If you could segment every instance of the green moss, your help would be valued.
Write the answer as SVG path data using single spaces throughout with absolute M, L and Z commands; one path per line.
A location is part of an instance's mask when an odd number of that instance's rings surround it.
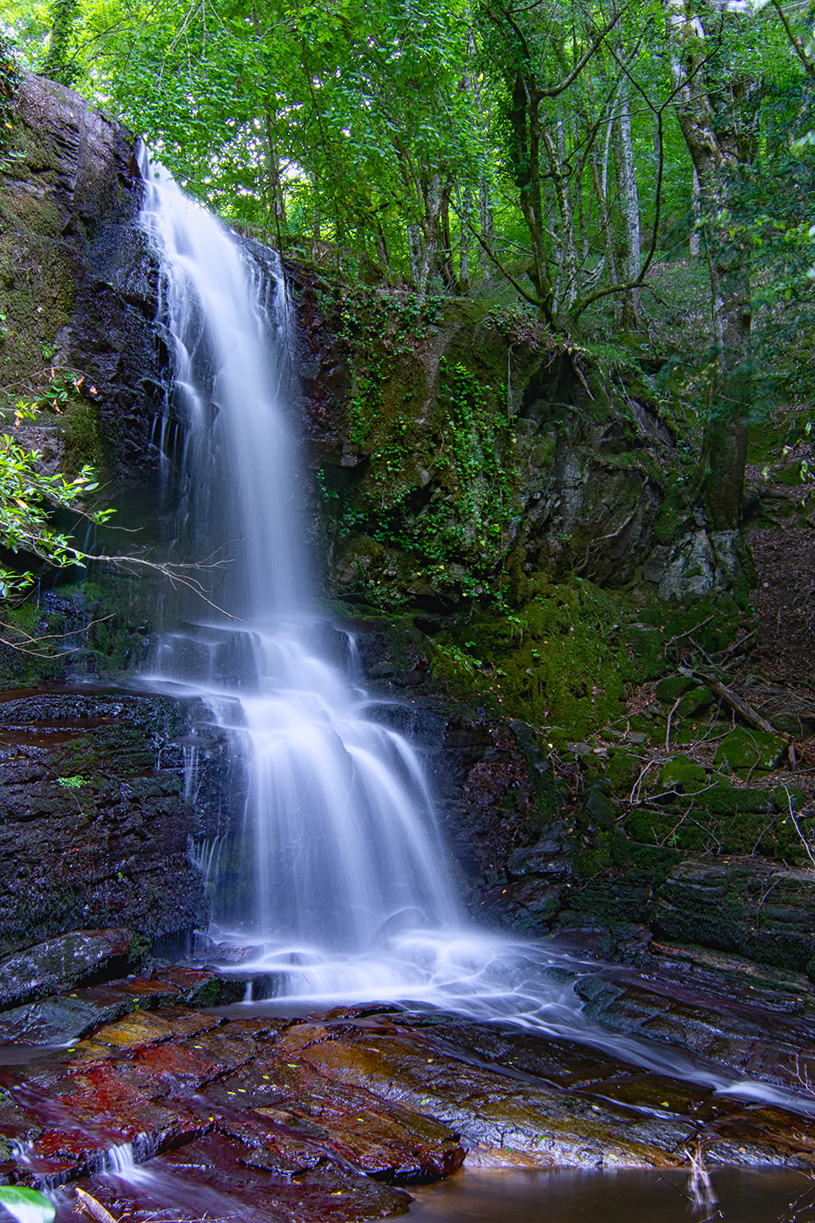
M 676 756 L 668 760 L 663 767 L 659 779 L 660 789 L 664 791 L 677 790 L 682 790 L 688 793 L 696 793 L 706 787 L 708 783 L 708 776 L 705 769 L 693 762 L 685 756 Z
M 802 808 L 806 800 L 806 792 L 799 787 L 782 785 L 775 788 L 772 792 L 772 800 L 777 809 L 782 812 L 788 812 L 791 806 L 793 813 L 798 813 Z
M 592 583 L 577 579 L 556 585 L 541 579 L 536 585 L 536 596 L 515 613 L 476 615 L 449 633 L 441 634 L 434 644 L 432 666 L 434 675 L 453 684 L 461 692 L 494 702 L 502 711 L 544 728 L 548 741 L 561 743 L 585 737 L 590 731 L 620 717 L 626 693 L 626 682 L 637 678 L 637 659 L 631 648 L 629 630 L 633 612 L 624 597 L 596 588 Z M 621 759 L 620 772 L 628 772 L 630 765 Z
M 77 474 L 84 465 L 91 465 L 97 473 L 104 473 L 105 457 L 99 430 L 99 415 L 97 406 L 75 397 L 69 403 L 65 411 L 62 432 L 65 459 L 64 466 L 67 475 Z
M 758 788 L 735 787 L 722 780 L 701 791 L 679 797 L 669 804 L 639 807 L 627 812 L 624 823 L 625 832 L 633 841 L 676 849 L 686 853 L 730 854 L 744 856 L 758 855 L 793 864 L 806 863 L 808 856 L 793 822 L 788 816 L 788 808 L 785 791 L 771 793 Z M 803 801 L 802 792 L 798 792 L 792 802 Z M 802 828 L 803 835 L 808 835 L 809 829 Z
M 772 770 L 780 762 L 786 746 L 783 740 L 768 733 L 743 727 L 737 727 L 724 739 L 717 750 L 714 762 L 717 767 L 728 769 L 743 777 Z
M 714 696 L 708 687 L 696 687 L 681 698 L 678 707 L 678 712 L 681 717 L 698 717 L 708 711 L 714 703 Z
M 687 483 L 675 477 L 666 484 L 663 501 L 653 529 L 655 542 L 669 544 L 675 541 L 682 527 L 687 520 L 690 507 Z M 659 482 L 664 484 L 664 475 Z
M 687 606 L 656 601 L 647 604 L 642 610 L 642 621 L 659 632 L 663 658 L 670 665 L 676 657 L 674 642 L 685 649 L 701 649 L 712 656 L 731 645 L 750 620 L 744 606 L 734 595 L 720 595 L 704 599 Z
M 641 765 L 638 758 L 621 748 L 612 748 L 605 769 L 605 775 L 608 779 L 614 792 L 619 793 L 629 790 L 641 770 Z
M 695 687 L 695 681 L 689 677 L 672 675 L 664 678 L 656 685 L 655 694 L 658 699 L 668 705 L 672 705 Z
M 629 631 L 628 636 L 631 649 L 637 660 L 637 670 L 643 680 L 651 680 L 656 679 L 663 675 L 666 667 L 665 648 L 665 640 L 661 631 L 655 628 L 646 628 L 640 625 L 633 625 Z

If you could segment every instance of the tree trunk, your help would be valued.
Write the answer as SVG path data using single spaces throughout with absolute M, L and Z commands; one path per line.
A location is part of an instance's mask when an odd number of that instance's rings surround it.
M 268 212 L 269 218 L 273 222 L 278 248 L 282 247 L 286 228 L 286 219 L 285 200 L 280 173 L 280 166 L 274 126 L 274 118 L 268 99 L 265 108 L 265 142 Z
M 541 96 L 532 82 L 527 80 L 520 68 L 516 75 L 510 114 L 513 140 L 513 161 L 521 208 L 530 238 L 531 262 L 528 273 L 540 304 L 539 309 L 544 318 L 551 322 L 554 316 L 554 291 L 548 274 L 540 172 L 541 135 L 540 114 Z
M 430 274 L 434 264 L 438 241 L 439 223 L 443 197 L 441 175 L 437 172 L 433 172 L 428 179 L 424 192 L 425 211 L 420 233 L 422 249 L 419 253 L 418 266 L 418 274 L 416 278 L 416 289 L 419 302 L 423 302 L 426 296 Z
M 459 265 L 458 280 L 461 293 L 465 295 L 469 294 L 471 286 L 470 271 L 470 250 L 471 242 L 469 226 L 471 218 L 473 201 L 471 188 L 468 184 L 464 190 L 462 203 L 460 209 L 459 238 Z
M 641 244 L 640 211 L 632 142 L 629 88 L 627 78 L 621 81 L 615 128 L 617 161 L 622 213 L 622 269 L 624 280 L 629 283 L 639 278 L 641 267 Z M 625 329 L 630 330 L 638 328 L 640 324 L 640 288 L 626 290 L 623 306 L 622 322 Z
M 543 139 L 549 162 L 549 173 L 554 188 L 558 214 L 558 231 L 557 271 L 554 294 L 554 313 L 566 312 L 576 299 L 578 292 L 578 282 L 577 261 L 574 236 L 574 219 L 569 180 L 562 167 L 568 166 L 563 125 L 560 120 L 556 125 L 554 138 L 550 129 L 543 128 Z
M 739 107 L 737 82 L 728 97 L 722 100 L 720 90 L 707 91 L 700 59 L 704 49 L 704 28 L 682 0 L 668 0 L 668 21 L 672 55 L 672 69 L 677 92 L 674 103 L 677 117 L 697 174 L 710 270 L 712 317 L 716 359 L 716 375 L 713 386 L 705 442 L 706 469 L 705 500 L 710 524 L 715 531 L 733 530 L 739 525 L 747 451 L 751 388 L 750 364 L 752 315 L 748 245 L 745 235 L 729 230 L 727 222 L 733 184 L 751 154 L 749 143 L 745 142 L 746 121 Z
M 439 236 L 438 240 L 439 254 L 437 261 L 439 274 L 446 289 L 453 295 L 459 295 L 460 288 L 453 262 L 453 254 L 450 223 L 450 185 L 443 189 L 439 221 Z
M 615 228 L 611 220 L 608 198 L 608 168 L 614 121 L 613 115 L 607 122 L 602 155 L 596 141 L 592 146 L 590 153 L 590 163 L 594 192 L 598 205 L 598 217 L 605 248 L 605 259 L 610 284 L 616 284 L 620 279 L 617 266 L 617 254 L 615 238 Z M 616 299 L 612 299 L 615 315 L 618 309 Z
M 698 175 L 694 164 L 692 168 L 691 201 L 692 228 L 689 240 L 689 254 L 691 258 L 698 258 L 701 253 L 701 241 L 700 224 L 702 212 L 701 205 L 701 195 Z
M 72 85 L 78 76 L 78 70 L 71 57 L 71 44 L 73 40 L 74 26 L 78 14 L 79 0 L 53 0 L 50 10 L 51 28 L 48 52 L 44 59 L 41 70 L 42 74 L 66 86 Z

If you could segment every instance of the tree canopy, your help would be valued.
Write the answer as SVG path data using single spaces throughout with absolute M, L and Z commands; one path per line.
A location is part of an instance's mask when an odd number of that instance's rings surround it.
M 708 415 L 709 480 L 732 490 L 708 508 L 722 530 L 736 523 L 748 419 L 770 390 L 800 381 L 800 365 L 782 358 L 767 375 L 766 349 L 806 333 L 810 320 L 813 147 L 811 30 L 782 5 L 702 0 L 379 0 L 71 0 L 0 0 L 0 24 L 26 65 L 74 87 L 138 132 L 184 186 L 232 223 L 296 256 L 336 266 L 347 274 L 427 294 L 476 294 L 531 310 L 555 330 L 600 341 L 648 335 L 680 305 L 688 279 L 707 280 L 709 307 L 696 359 L 709 373 L 699 406 Z

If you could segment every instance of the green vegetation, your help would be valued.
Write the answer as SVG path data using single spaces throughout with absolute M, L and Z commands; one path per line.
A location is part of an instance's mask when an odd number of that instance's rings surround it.
M 800 341 L 811 333 L 812 68 L 803 15 L 797 37 L 773 6 L 742 14 L 705 3 L 661 8 L 638 1 L 601 17 L 585 0 L 561 0 L 549 11 L 522 3 L 345 0 L 327 10 L 309 0 L 279 0 L 261 7 L 243 0 L 169 1 L 159 7 L 138 0 L 0 0 L 0 28 L 20 62 L 79 89 L 144 136 L 184 184 L 232 223 L 336 279 L 326 293 L 353 355 L 346 436 L 365 474 L 323 470 L 319 482 L 336 524 L 332 546 L 345 574 L 355 574 L 356 596 L 394 609 L 413 599 L 491 598 L 497 607 L 526 602 L 525 573 L 507 554 L 527 472 L 513 434 L 525 406 L 513 398 L 512 361 L 529 340 L 569 363 L 576 380 L 598 363 L 601 377 L 585 381 L 593 417 L 648 395 L 676 451 L 669 461 L 637 453 L 643 423 L 633 408 L 626 426 L 631 446 L 602 445 L 603 462 L 610 475 L 635 468 L 661 493 L 652 528 L 657 542 L 674 546 L 696 513 L 718 535 L 738 527 L 749 431 L 780 391 L 800 400 L 812 378 Z M 500 374 L 492 360 L 487 379 L 457 352 L 436 368 L 433 332 L 451 297 L 513 320 Z M 80 396 L 67 412 L 63 432 L 68 471 L 101 464 L 92 402 Z M 38 303 L 18 284 L 11 295 L 5 356 L 39 339 Z M 566 525 L 543 571 L 590 574 L 592 541 Z M 409 426 L 428 394 L 436 397 L 437 419 L 417 438 Z M 537 439 L 537 464 L 556 460 L 556 422 Z M 809 480 L 809 458 L 794 456 L 789 479 Z M 13 93 L 14 64 L 6 53 L 2 96 Z M 61 324 L 70 302 L 49 303 L 52 324 Z M 734 556 L 728 580 L 738 583 L 745 558 Z M 632 485 L 630 514 L 643 490 Z
M 81 509 L 84 498 L 98 487 L 93 470 L 85 466 L 73 480 L 61 474 L 47 475 L 40 468 L 38 451 L 27 450 L 16 444 L 7 433 L 0 437 L 0 544 L 14 554 L 23 553 L 38 557 L 57 567 L 84 566 L 87 555 L 68 534 L 55 530 L 51 524 L 50 512 L 53 506 L 76 510 Z M 19 595 L 35 583 L 35 575 L 30 571 L 20 572 L 0 565 L 0 597 L 7 599 Z M 101 523 L 111 516 L 112 510 L 88 510 L 85 515 L 91 522 Z
M 0 1204 L 6 1207 L 11 1214 L 18 1218 L 23 1217 L 31 1223 L 52 1223 L 56 1216 L 56 1209 L 52 1202 L 42 1193 L 32 1189 L 8 1186 L 0 1186 Z

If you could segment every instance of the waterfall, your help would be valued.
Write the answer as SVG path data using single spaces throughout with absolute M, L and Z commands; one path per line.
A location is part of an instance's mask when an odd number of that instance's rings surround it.
M 198 863 L 209 878 L 215 940 L 251 945 L 240 968 L 255 964 L 277 983 L 276 994 L 300 1002 L 419 1001 L 485 1021 L 513 1022 L 541 1034 L 581 1041 L 652 1071 L 709 1085 L 740 1098 L 815 1113 L 815 1105 L 769 1084 L 744 1081 L 724 1068 L 697 1065 L 673 1050 L 600 1030 L 582 1016 L 570 982 L 597 967 L 572 961 L 550 942 L 526 943 L 466 926 L 420 763 L 407 741 L 372 716 L 373 704 L 342 667 L 330 661 L 313 603 L 288 368 L 290 322 L 280 261 L 271 277 L 260 274 L 222 226 L 144 158 L 142 170 L 147 190 L 141 219 L 161 263 L 161 324 L 174 369 L 171 410 L 159 433 L 167 438 L 171 419 L 182 422 L 177 468 L 176 556 L 231 559 L 227 577 L 208 603 L 187 596 L 179 608 L 175 625 L 161 634 L 153 669 L 141 679 L 151 689 L 199 698 L 211 723 L 227 734 L 240 767 L 230 831 L 198 847 Z M 193 790 L 194 752 L 185 758 Z
M 400 928 L 446 929 L 460 922 L 459 904 L 419 760 L 405 739 L 370 716 L 371 702 L 323 653 L 312 599 L 288 361 L 290 329 L 284 277 L 278 261 L 272 277 L 261 276 L 214 217 L 184 195 L 166 173 L 145 165 L 146 195 L 142 218 L 161 264 L 161 320 L 173 365 L 172 414 L 183 422 L 184 439 L 179 454 L 177 545 L 183 555 L 230 561 L 226 578 L 208 604 L 185 597 L 183 622 L 161 636 L 149 682 L 156 687 L 195 694 L 203 700 L 213 722 L 228 734 L 243 764 L 246 794 L 237 816 L 239 831 L 218 854 L 212 875 L 212 916 L 222 936 L 288 949 L 300 957 L 365 953 Z

